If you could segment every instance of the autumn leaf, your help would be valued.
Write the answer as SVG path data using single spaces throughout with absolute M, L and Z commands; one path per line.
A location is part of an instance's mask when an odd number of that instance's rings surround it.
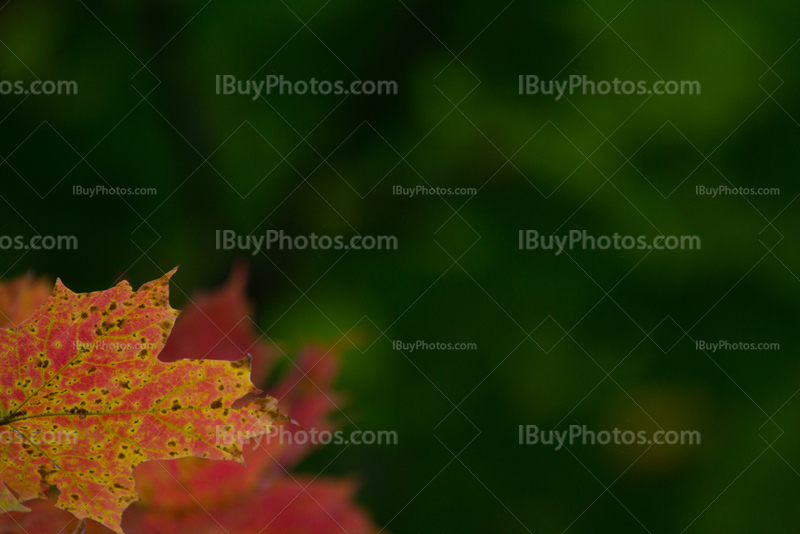
M 293 466 L 316 446 L 309 443 L 288 442 L 264 437 L 258 444 L 255 439 L 247 443 L 244 452 L 247 468 L 237 463 L 188 458 L 142 463 L 133 472 L 141 500 L 125 510 L 122 524 L 128 534 L 156 534 L 162 532 L 173 534 L 295 534 L 299 532 L 340 533 L 343 527 L 350 534 L 366 534 L 378 531 L 366 511 L 355 503 L 356 484 L 347 479 L 303 476 L 291 472 Z M 277 352 L 254 326 L 253 306 L 246 298 L 247 273 L 246 264 L 235 264 L 229 281 L 217 290 L 194 295 L 179 318 L 159 359 L 172 361 L 183 358 L 206 356 L 230 361 L 250 352 L 253 356 L 253 376 L 274 374 Z M 305 429 L 336 430 L 329 417 L 344 401 L 332 387 L 338 371 L 338 356 L 335 350 L 309 348 L 301 352 L 289 369 L 269 391 L 279 400 L 281 407 L 296 423 L 278 421 L 282 431 L 293 435 Z M 0 534 L 68 534 L 76 528 L 77 522 L 72 515 L 55 507 L 53 501 L 35 500 L 25 502 L 34 512 L 0 514 Z M 88 520 L 86 534 L 109 534 L 110 530 Z
M 56 505 L 80 518 L 91 518 L 119 533 L 122 513 L 137 498 L 132 469 L 144 461 L 195 456 L 211 459 L 243 461 L 241 443 L 218 440 L 219 428 L 260 436 L 280 417 L 272 397 L 260 397 L 235 410 L 233 404 L 247 394 L 260 395 L 250 380 L 250 358 L 231 362 L 200 360 L 165 363 L 156 359 L 167 341 L 178 313 L 168 303 L 169 280 L 174 271 L 134 292 L 126 281 L 104 292 L 74 294 L 58 280 L 52 295 L 29 317 L 13 328 L 0 330 L 0 471 L 5 486 L 0 493 L 0 502 L 7 511 L 30 499 L 44 499 L 52 484 L 60 491 Z M 12 500 L 8 487 L 18 496 Z
M 126 510 L 122 523 L 127 534 L 296 534 L 300 532 L 319 534 L 340 534 L 343 527 L 348 534 L 370 534 L 378 531 L 367 512 L 355 503 L 356 484 L 352 480 L 327 477 L 311 477 L 290 473 L 292 466 L 314 446 L 309 444 L 269 442 L 265 439 L 259 444 L 248 442 L 244 451 L 247 467 L 231 462 L 218 462 L 196 458 L 142 463 L 133 472 L 142 499 Z M 274 390 L 282 406 L 302 427 L 285 421 L 275 423 L 292 429 L 335 428 L 328 421 L 330 413 L 341 399 L 330 389 L 338 371 L 338 357 L 334 351 L 310 348 L 302 352 L 294 369 L 283 378 Z M 77 525 L 70 514 L 58 509 L 49 501 L 35 500 L 24 503 L 34 509 L 32 514 L 13 513 L 0 516 L 0 534 L 66 534 Z M 89 521 L 86 534 L 110 534 L 109 530 Z

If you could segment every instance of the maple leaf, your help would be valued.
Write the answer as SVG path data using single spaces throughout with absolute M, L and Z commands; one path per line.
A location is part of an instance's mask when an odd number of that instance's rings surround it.
M 189 458 L 142 463 L 133 472 L 141 500 L 126 510 L 122 523 L 129 534 L 154 534 L 165 532 L 172 534 L 255 534 L 340 533 L 343 527 L 349 534 L 365 534 L 377 531 L 369 516 L 353 499 L 357 486 L 350 480 L 318 477 L 314 479 L 289 473 L 290 469 L 316 446 L 309 443 L 288 442 L 265 438 L 255 447 L 255 440 L 248 442 L 244 452 L 248 468 L 233 462 Z M 247 267 L 242 263 L 234 265 L 230 279 L 221 289 L 193 296 L 178 320 L 159 359 L 173 361 L 182 358 L 208 356 L 229 361 L 235 360 L 248 353 L 253 355 L 253 375 L 266 377 L 276 366 L 276 349 L 266 344 L 253 326 L 253 305 L 246 299 Z M 338 357 L 335 351 L 310 348 L 301 352 L 291 368 L 270 391 L 297 424 L 279 421 L 283 432 L 295 433 L 307 429 L 331 430 L 336 428 L 329 421 L 330 415 L 343 400 L 332 388 L 338 369 Z M 25 502 L 34 512 L 0 514 L 0 534 L 66 534 L 76 530 L 77 522 L 72 515 L 55 507 L 52 499 Z M 110 534 L 109 530 L 93 521 L 87 521 L 86 534 Z
M 165 363 L 157 359 L 171 331 L 178 312 L 168 305 L 169 280 L 174 270 L 156 281 L 145 284 L 135 293 L 126 281 L 104 292 L 74 294 L 58 280 L 51 296 L 29 317 L 13 328 L 0 330 L 0 437 L 0 473 L 5 484 L 0 491 L 0 504 L 7 512 L 19 507 L 21 501 L 46 498 L 49 487 L 56 486 L 60 492 L 55 505 L 79 518 L 91 518 L 120 533 L 122 511 L 138 499 L 132 474 L 133 467 L 148 460 L 196 456 L 210 459 L 243 461 L 242 443 L 218 442 L 218 428 L 229 428 L 256 436 L 268 431 L 273 422 L 281 418 L 271 397 L 260 397 L 235 410 L 233 403 L 246 395 L 261 395 L 250 380 L 250 358 L 231 362 L 200 360 Z

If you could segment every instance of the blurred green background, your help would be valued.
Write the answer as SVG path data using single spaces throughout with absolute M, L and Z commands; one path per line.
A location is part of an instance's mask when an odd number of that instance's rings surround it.
M 393 235 L 399 239 L 398 251 L 273 251 L 249 257 L 258 325 L 290 354 L 314 341 L 345 348 L 340 386 L 348 400 L 343 412 L 363 430 L 395 430 L 398 446 L 325 447 L 304 463 L 302 471 L 353 475 L 364 484 L 359 499 L 390 532 L 786 532 L 797 522 L 800 476 L 798 329 L 800 187 L 796 170 L 799 141 L 800 4 L 793 2 L 457 2 L 320 0 L 172 2 L 10 0 L 0 8 L 0 79 L 5 80 L 76 80 L 78 95 L 5 95 L 0 98 L 0 194 L 2 235 L 75 235 L 79 251 L 1 250 L 0 271 L 5 279 L 29 271 L 61 278 L 76 292 L 103 289 L 123 276 L 137 286 L 180 264 L 171 302 L 179 308 L 191 293 L 221 284 L 238 252 L 215 249 L 217 229 L 262 236 L 269 228 L 293 235 Z M 518 443 L 519 424 L 564 430 L 576 423 L 594 430 L 699 430 L 701 446 L 570 446 L 565 449 Z M 698 235 L 702 250 L 521 251 L 517 233 L 524 228 L 559 235 L 582 229 L 593 235 Z M 216 95 L 216 75 L 258 80 L 272 74 L 291 80 L 393 80 L 400 90 L 395 96 Z M 519 75 L 564 80 L 575 74 L 594 80 L 699 80 L 701 95 L 519 95 Z M 779 196 L 697 196 L 700 186 L 779 187 Z M 698 340 L 780 344 L 780 351 L 696 351 Z M 392 187 L 479 187 L 475 196 L 398 196 Z M 396 351 L 392 340 L 477 344 L 475 351 Z M 77 196 L 72 187 L 156 187 L 155 196 Z

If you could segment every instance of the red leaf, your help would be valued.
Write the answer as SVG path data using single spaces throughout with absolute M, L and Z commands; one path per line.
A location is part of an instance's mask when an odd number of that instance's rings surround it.
M 354 503 L 355 486 L 352 482 L 327 479 L 312 480 L 287 474 L 288 470 L 313 448 L 312 444 L 282 443 L 273 438 L 253 451 L 254 440 L 243 449 L 248 468 L 233 462 L 218 462 L 195 458 L 143 463 L 134 470 L 135 484 L 143 500 L 126 510 L 122 523 L 128 533 L 206 534 L 211 533 L 262 534 L 340 533 L 343 526 L 349 534 L 363 534 L 377 531 L 366 512 Z M 263 357 L 263 376 L 268 373 L 274 361 L 274 351 L 255 333 L 251 321 L 240 321 L 253 311 L 245 296 L 246 271 L 242 265 L 236 266 L 230 280 L 222 289 L 193 298 L 195 304 L 179 317 L 161 358 L 170 360 L 207 354 L 216 346 L 213 355 L 226 360 L 237 359 L 246 349 L 254 356 L 254 368 Z M 273 391 L 283 408 L 300 426 L 283 421 L 277 422 L 285 431 L 295 433 L 303 429 L 334 430 L 328 418 L 342 400 L 331 390 L 338 368 L 336 353 L 317 349 L 309 349 L 303 352 Z M 0 515 L 0 533 L 7 534 L 29 534 L 56 534 L 70 532 L 66 525 L 72 517 L 45 500 L 24 503 L 34 509 L 33 514 L 12 513 Z M 106 529 L 89 520 L 86 534 L 110 534 Z M 229 333 L 230 342 L 208 321 L 234 329 L 235 335 Z M 194 335 L 198 328 L 204 335 Z
M 244 395 L 261 393 L 250 382 L 250 359 L 235 362 L 184 361 L 167 364 L 156 359 L 168 337 L 178 313 L 168 304 L 168 285 L 172 272 L 134 293 L 126 281 L 104 292 L 75 295 L 58 280 L 52 296 L 17 328 L 0 330 L 0 390 L 4 395 L 0 399 L 0 470 L 3 480 L 23 501 L 46 497 L 47 488 L 54 484 L 61 492 L 56 505 L 80 518 L 92 518 L 119 532 L 122 511 L 137 498 L 131 469 L 146 460 L 194 456 L 242 461 L 241 444 L 220 442 L 217 438 L 218 428 L 226 426 L 256 435 L 266 432 L 273 421 L 279 418 L 272 398 L 260 398 L 237 410 L 232 404 Z

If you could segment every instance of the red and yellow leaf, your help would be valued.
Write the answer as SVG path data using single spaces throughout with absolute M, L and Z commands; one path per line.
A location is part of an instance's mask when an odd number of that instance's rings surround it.
M 279 417 L 273 398 L 259 398 L 236 410 L 232 404 L 247 394 L 261 394 L 250 381 L 250 358 L 234 362 L 198 360 L 164 363 L 157 359 L 179 313 L 168 305 L 169 280 L 174 271 L 134 292 L 126 282 L 101 293 L 75 294 L 58 281 L 52 295 L 34 313 L 15 328 L 0 330 L 0 477 L 19 496 L 15 501 L 0 493 L 6 508 L 34 498 L 44 498 L 51 484 L 61 491 L 56 505 L 80 518 L 92 518 L 119 533 L 122 511 L 137 498 L 132 473 L 133 467 L 145 461 L 195 456 L 211 459 L 243 461 L 241 444 L 217 440 L 220 428 L 256 435 L 264 434 Z

